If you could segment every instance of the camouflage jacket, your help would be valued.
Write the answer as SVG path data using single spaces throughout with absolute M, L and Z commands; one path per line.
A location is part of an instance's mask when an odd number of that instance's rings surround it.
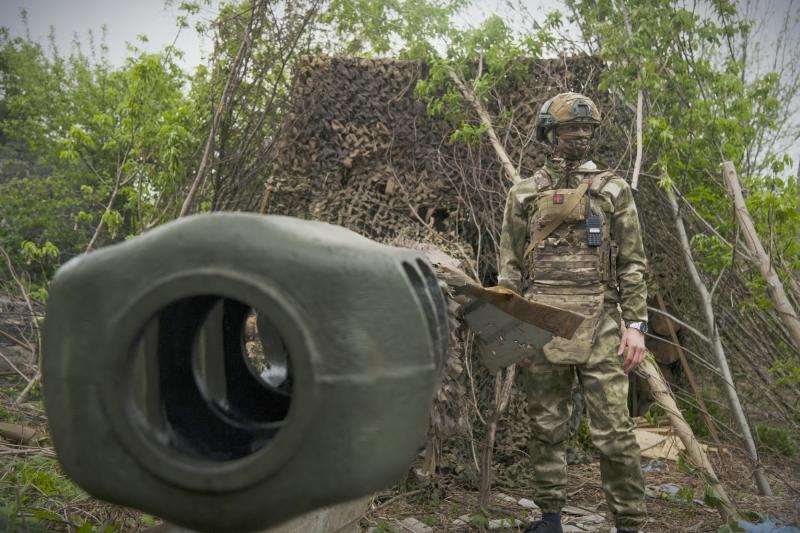
M 614 175 L 604 186 L 595 200 L 607 215 L 610 222 L 610 237 L 617 242 L 616 279 L 610 281 L 605 290 L 604 300 L 606 304 L 620 303 L 624 321 L 647 321 L 645 270 L 646 261 L 638 216 L 631 189 L 625 180 Z M 538 191 L 547 188 L 575 188 L 590 173 L 598 173 L 597 167 L 590 161 L 567 173 L 557 160 L 552 160 L 531 177 L 513 186 L 508 194 L 501 233 L 499 284 L 523 295 L 527 282 L 527 274 L 524 270 L 524 255 L 531 233 L 530 223 Z

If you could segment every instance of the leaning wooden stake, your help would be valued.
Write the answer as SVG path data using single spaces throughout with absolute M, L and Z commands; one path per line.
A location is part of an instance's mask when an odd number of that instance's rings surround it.
M 667 318 L 667 327 L 672 341 L 678 353 L 682 368 L 691 388 L 697 403 L 703 415 L 710 434 L 716 446 L 721 449 L 722 445 L 712 419 L 707 408 L 703 397 L 696 382 L 695 378 L 676 333 L 673 321 Z M 659 308 L 666 313 L 667 310 L 661 294 L 657 293 L 655 296 Z
M 698 471 L 714 495 L 714 503 L 724 522 L 739 519 L 740 516 L 715 473 L 706 453 L 683 416 L 667 384 L 659 370 L 652 360 L 652 356 L 648 355 L 640 366 L 638 372 L 646 378 L 654 398 L 667 414 L 673 428 L 686 449 L 687 458 Z
M 516 365 L 511 365 L 505 371 L 498 370 L 495 377 L 495 394 L 493 410 L 487 421 L 487 433 L 480 461 L 480 471 L 479 506 L 485 510 L 488 506 L 491 490 L 491 468 L 497 425 L 502 415 L 508 407 L 513 387 Z M 464 82 L 455 71 L 450 70 L 448 74 L 464 97 L 472 106 L 478 115 L 485 129 L 496 154 L 502 165 L 508 180 L 513 184 L 519 183 L 521 179 L 510 158 L 496 134 L 489 114 L 471 89 Z
M 504 370 L 500 369 L 495 374 L 495 394 L 493 410 L 487 421 L 487 431 L 486 442 L 481 454 L 480 467 L 479 507 L 487 510 L 490 498 L 492 477 L 491 470 L 493 451 L 497 426 L 500 418 L 508 406 L 515 377 L 516 365 L 512 365 Z
M 771 258 L 764 248 L 758 235 L 744 200 L 741 188 L 734 165 L 731 161 L 724 161 L 722 165 L 723 175 L 727 188 L 733 197 L 737 222 L 741 229 L 748 247 L 767 285 L 767 290 L 778 313 L 781 321 L 789 333 L 797 351 L 800 353 L 800 318 L 788 299 L 784 286 L 773 266 Z
M 718 368 L 723 378 L 723 385 L 729 405 L 735 420 L 742 434 L 747 451 L 754 466 L 754 476 L 760 495 L 772 495 L 771 488 L 758 459 L 757 451 L 748 422 L 736 391 L 732 376 L 716 325 L 711 296 L 707 288 L 701 279 L 692 257 L 689 241 L 679 209 L 674 190 L 668 189 L 667 195 L 676 227 L 685 263 L 696 291 L 700 297 L 701 310 L 705 316 L 712 350 L 715 356 Z

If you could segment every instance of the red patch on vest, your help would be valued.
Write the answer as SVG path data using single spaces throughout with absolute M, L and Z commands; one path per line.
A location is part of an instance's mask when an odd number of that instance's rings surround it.
M 564 195 L 562 194 L 554 194 L 553 197 L 553 203 L 556 204 L 563 204 L 564 200 Z

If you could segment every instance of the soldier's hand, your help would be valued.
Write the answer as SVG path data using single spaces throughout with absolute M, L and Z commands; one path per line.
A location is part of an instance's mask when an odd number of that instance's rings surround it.
M 618 355 L 624 355 L 623 370 L 627 373 L 637 368 L 644 358 L 645 354 L 645 337 L 643 333 L 637 329 L 633 328 L 626 328 L 621 339 Z

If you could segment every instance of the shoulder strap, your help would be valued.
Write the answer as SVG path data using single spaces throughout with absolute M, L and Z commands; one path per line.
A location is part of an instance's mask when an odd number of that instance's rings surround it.
M 601 172 L 594 175 L 593 181 L 590 187 L 590 192 L 595 195 L 601 192 L 605 185 L 616 175 L 611 171 L 606 170 Z
M 532 177 L 536 186 L 537 192 L 542 192 L 548 190 L 552 188 L 552 178 L 546 168 L 547 167 L 543 167 L 536 171 Z
M 527 257 L 532 250 L 537 245 L 550 235 L 571 213 L 575 208 L 579 202 L 581 197 L 586 193 L 593 180 L 593 176 L 589 176 L 582 181 L 576 189 L 574 193 L 570 195 L 562 210 L 545 226 L 539 230 L 534 232 L 530 243 L 527 248 L 523 257 Z

